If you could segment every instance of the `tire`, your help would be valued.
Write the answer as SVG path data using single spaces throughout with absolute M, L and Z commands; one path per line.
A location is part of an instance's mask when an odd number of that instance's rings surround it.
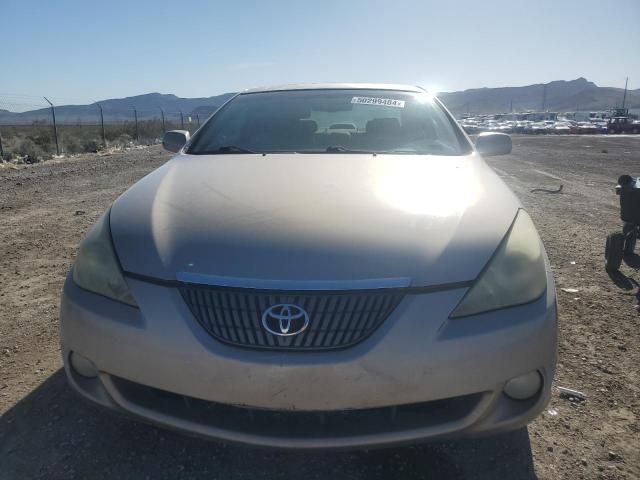
M 635 231 L 634 231 L 626 235 L 628 236 L 625 239 L 623 255 L 626 257 L 634 254 L 634 252 L 636 244 L 636 239 L 637 239 Z
M 606 258 L 605 267 L 608 272 L 613 272 L 619 270 L 623 259 L 625 246 L 625 234 L 618 232 L 607 236 L 605 251 L 605 260 Z

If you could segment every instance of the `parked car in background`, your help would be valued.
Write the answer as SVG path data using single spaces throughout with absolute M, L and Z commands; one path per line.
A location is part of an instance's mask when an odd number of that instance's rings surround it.
M 530 125 L 528 132 L 536 135 L 549 133 L 549 128 L 547 124 L 543 122 L 535 122 Z
M 571 132 L 571 128 L 569 123 L 565 122 L 557 122 L 553 125 L 552 132 L 552 133 L 557 134 L 570 134 Z
M 546 127 L 547 131 L 547 133 L 553 133 L 553 130 L 556 122 L 552 120 L 545 120 L 544 123 Z
M 590 122 L 579 122 L 577 126 L 578 132 L 580 134 L 594 134 L 599 133 L 597 127 Z
M 515 127 L 514 129 L 516 133 L 530 133 L 530 126 L 532 122 L 528 121 L 520 121 L 516 122 Z
M 596 128 L 597 132 L 598 133 L 603 134 L 608 133 L 608 125 L 607 121 L 598 120 L 594 120 L 590 123 Z
M 481 131 L 490 132 L 494 132 L 498 130 L 499 125 L 497 121 L 493 120 L 487 120 L 482 124 L 481 125 Z
M 640 121 L 633 119 L 629 117 L 624 117 L 620 116 L 609 119 L 607 129 L 609 134 L 616 134 L 627 133 L 636 134 L 640 133 Z
M 578 122 L 574 121 L 569 121 L 565 122 L 568 123 L 571 135 L 572 134 L 577 134 L 579 133 Z
M 503 122 L 498 125 L 497 131 L 503 133 L 513 133 L 514 129 L 514 123 L 510 122 Z
M 465 132 L 469 134 L 473 134 L 478 133 L 479 129 L 478 123 L 474 121 L 461 121 L 460 125 L 464 130 Z

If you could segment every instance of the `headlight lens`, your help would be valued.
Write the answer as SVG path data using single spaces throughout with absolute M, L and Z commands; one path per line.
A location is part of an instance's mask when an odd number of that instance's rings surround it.
M 81 242 L 73 269 L 73 280 L 79 287 L 110 298 L 134 306 L 138 306 L 130 292 L 122 273 L 116 257 L 112 242 L 109 223 L 110 210 L 103 214 Z
M 539 298 L 544 292 L 546 288 L 546 274 L 544 256 L 542 244 L 532 220 L 524 210 L 519 210 L 514 223 L 492 258 L 479 277 L 451 314 L 450 318 L 467 316 L 498 309 L 527 303 Z

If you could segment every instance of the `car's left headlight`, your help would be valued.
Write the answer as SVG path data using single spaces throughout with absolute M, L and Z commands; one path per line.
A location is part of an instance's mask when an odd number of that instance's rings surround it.
M 532 220 L 524 210 L 520 209 L 510 229 L 491 259 L 473 285 L 453 311 L 449 318 L 461 317 L 528 303 L 539 298 L 546 290 L 547 283 L 545 263 L 543 246 Z
M 73 269 L 73 280 L 75 284 L 84 289 L 127 304 L 133 306 L 137 306 L 123 275 L 112 243 L 109 220 L 110 216 L 110 209 L 98 219 L 81 242 Z

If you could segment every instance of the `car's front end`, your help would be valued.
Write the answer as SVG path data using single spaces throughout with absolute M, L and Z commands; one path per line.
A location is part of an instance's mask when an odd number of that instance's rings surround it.
M 418 90 L 342 87 L 338 88 L 283 90 L 251 93 L 216 114 L 179 155 L 127 191 L 96 224 L 81 245 L 76 263 L 66 282 L 61 307 L 61 339 L 66 372 L 73 388 L 95 403 L 161 425 L 208 437 L 266 446 L 298 448 L 338 448 L 396 444 L 449 436 L 484 434 L 518 428 L 536 416 L 548 401 L 556 360 L 556 311 L 553 278 L 533 222 L 501 180 L 486 166 L 457 125 L 445 134 L 437 130 L 455 122 L 437 102 Z M 209 145 L 205 140 L 217 134 L 215 119 L 245 108 L 252 123 L 272 104 L 298 120 L 277 131 L 268 123 L 253 123 L 251 137 L 240 146 Z M 497 134 L 482 134 L 487 153 L 500 153 Z M 315 150 L 286 145 L 307 135 Z M 329 127 L 349 123 L 355 131 L 337 133 Z M 427 125 L 420 116 L 425 104 L 433 109 Z M 382 148 L 381 142 L 405 142 L 393 151 Z M 438 141 L 414 140 L 428 130 Z M 384 137 L 392 130 L 397 140 Z

